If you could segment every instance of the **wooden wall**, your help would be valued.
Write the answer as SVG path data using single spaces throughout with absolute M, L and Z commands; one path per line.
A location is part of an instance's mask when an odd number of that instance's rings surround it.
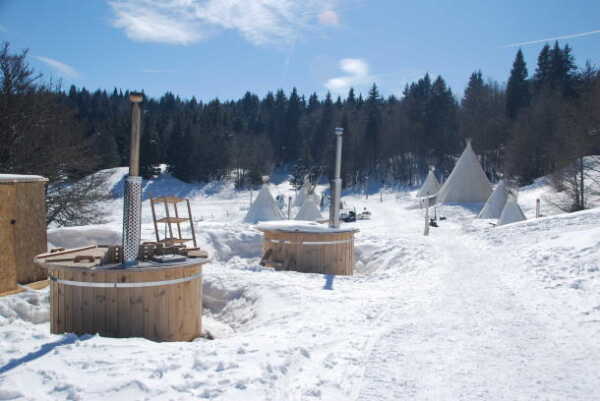
M 32 182 L 30 183 L 17 183 L 16 209 L 15 240 L 15 247 L 17 278 L 17 282 L 22 284 L 47 279 L 47 271 L 33 263 L 33 258 L 38 255 L 47 251 L 47 236 L 45 196 L 44 182 Z
M 0 183 L 0 293 L 15 288 L 17 283 L 28 283 L 45 279 L 47 275 L 45 271 L 33 263 L 33 258 L 37 255 L 47 251 L 46 216 L 44 182 L 20 182 L 16 183 Z
M 134 288 L 99 288 L 64 285 L 51 281 L 51 332 L 55 334 L 69 333 L 84 334 L 97 334 L 109 337 L 141 337 L 158 341 L 189 341 L 201 336 L 202 294 L 202 277 L 180 284 Z M 192 276 L 202 271 L 202 263 L 179 267 L 138 269 L 93 270 L 78 268 L 67 268 L 63 267 L 51 268 L 49 274 L 57 279 L 88 282 L 152 282 L 177 279 Z
M 0 184 L 0 293 L 15 289 L 17 280 L 16 266 L 14 226 L 11 222 L 15 215 L 16 199 L 16 185 Z
M 267 260 L 267 264 L 278 270 L 290 270 L 302 272 L 341 275 L 352 275 L 354 264 L 354 232 L 330 233 L 312 233 L 269 231 L 264 230 L 263 250 Z

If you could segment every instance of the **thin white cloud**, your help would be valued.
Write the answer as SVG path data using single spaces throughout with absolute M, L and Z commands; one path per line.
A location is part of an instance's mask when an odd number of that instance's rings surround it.
M 33 56 L 37 59 L 43 62 L 49 66 L 62 76 L 73 79 L 77 79 L 81 77 L 81 75 L 76 69 L 69 65 L 57 60 L 48 57 L 38 56 Z
M 110 3 L 115 13 L 114 26 L 123 29 L 128 37 L 133 40 L 144 42 L 157 42 L 182 45 L 186 45 L 202 39 L 204 35 L 199 30 L 193 23 L 193 19 L 185 13 L 178 13 L 176 8 L 170 6 L 168 1 L 163 4 L 141 0 L 135 1 L 122 1 Z
M 600 34 L 600 30 L 595 30 L 593 31 L 566 35 L 549 38 L 523 42 L 509 44 L 502 46 L 503 48 L 516 47 L 548 42 L 559 40 L 570 39 L 582 37 L 596 34 Z
M 348 58 L 340 60 L 339 65 L 340 69 L 346 74 L 344 75 L 330 79 L 325 83 L 325 87 L 332 92 L 337 93 L 342 93 L 346 91 L 351 87 L 363 85 L 371 83 L 375 80 L 375 77 L 369 74 L 369 67 L 367 62 L 363 59 L 351 58 Z
M 331 10 L 326 10 L 318 15 L 319 24 L 326 25 L 336 26 L 340 24 L 340 20 L 339 16 L 335 11 Z
M 123 30 L 131 40 L 185 45 L 205 39 L 219 30 L 231 30 L 239 32 L 244 38 L 253 44 L 260 45 L 275 43 L 292 43 L 300 33 L 316 25 L 320 20 L 319 16 L 329 10 L 333 12 L 334 5 L 339 0 L 305 0 L 301 1 L 291 0 L 114 0 L 108 1 L 114 13 L 113 25 Z M 330 23 L 333 19 L 332 15 L 328 16 Z

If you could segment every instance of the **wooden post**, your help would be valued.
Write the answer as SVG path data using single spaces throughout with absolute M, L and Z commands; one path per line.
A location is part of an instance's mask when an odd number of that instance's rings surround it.
M 195 248 L 197 247 L 197 243 L 195 233 L 193 222 L 192 214 L 191 209 L 190 203 L 189 199 L 186 199 L 190 224 L 190 228 L 191 230 L 193 243 Z
M 183 238 L 181 233 L 181 229 L 179 219 L 178 221 L 179 217 L 177 206 L 177 202 L 174 202 L 174 206 L 175 218 L 177 219 L 176 222 L 178 233 L 178 235 L 180 239 Z
M 160 241 L 158 230 L 158 226 L 157 225 L 155 208 L 154 204 L 154 200 L 150 199 L 151 204 L 151 208 L 153 219 L 154 226 L 155 230 L 156 240 L 157 242 Z
M 380 201 L 382 204 L 383 200 L 383 193 L 384 192 L 380 191 Z
M 288 220 L 292 219 L 291 218 L 291 208 L 292 198 L 290 195 L 288 198 Z
M 537 199 L 536 200 L 536 218 L 540 218 L 541 216 L 541 212 L 540 214 L 541 208 L 541 202 L 539 198 Z
M 130 163 L 129 176 L 139 176 L 139 153 L 140 147 L 141 125 L 141 111 L 139 103 L 143 102 L 143 95 L 133 93 L 129 96 L 132 103 L 132 123 L 131 132 L 130 155 Z
M 164 203 L 165 207 L 165 212 L 167 220 L 167 224 L 169 233 L 169 238 L 171 238 L 172 240 L 173 236 L 172 229 L 170 221 L 168 220 L 170 216 L 169 213 L 168 203 L 165 199 Z

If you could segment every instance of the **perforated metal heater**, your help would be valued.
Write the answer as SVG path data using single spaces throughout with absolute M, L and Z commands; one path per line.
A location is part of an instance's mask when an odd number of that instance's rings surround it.
M 126 179 L 125 186 L 123 218 L 123 264 L 126 266 L 133 266 L 137 264 L 139 249 L 141 238 L 141 214 L 142 192 L 142 179 L 139 175 L 139 153 L 141 129 L 141 112 L 139 103 L 143 102 L 143 96 L 138 94 L 130 94 L 130 100 L 132 103 L 132 123 L 130 153 L 130 164 L 129 175 Z
M 344 132 L 343 128 L 335 128 L 336 142 L 336 150 L 335 173 L 335 178 L 333 181 L 332 201 L 333 205 L 330 208 L 329 227 L 333 228 L 340 228 L 340 215 L 341 187 L 342 183 L 341 176 L 342 148 L 342 137 Z

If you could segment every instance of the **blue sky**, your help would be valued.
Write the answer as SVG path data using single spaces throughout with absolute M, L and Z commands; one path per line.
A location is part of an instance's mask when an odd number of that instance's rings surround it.
M 64 87 L 73 84 L 91 89 L 143 89 L 153 97 L 171 91 L 183 97 L 232 99 L 241 97 L 247 89 L 260 95 L 278 88 L 288 91 L 295 86 L 302 94 L 330 92 L 345 95 L 350 85 L 364 94 L 375 81 L 384 95 L 399 94 L 406 83 L 417 79 L 427 72 L 442 75 L 457 94 L 461 95 L 470 73 L 480 68 L 486 76 L 504 83 L 507 77 L 519 43 L 574 35 L 559 42 L 571 44 L 579 66 L 588 61 L 600 66 L 600 1 L 496 1 L 304 0 L 0 0 L 0 40 L 10 41 L 13 50 L 30 49 L 30 64 L 46 76 L 62 80 Z M 522 44 L 530 74 L 534 70 L 536 57 L 543 43 Z

